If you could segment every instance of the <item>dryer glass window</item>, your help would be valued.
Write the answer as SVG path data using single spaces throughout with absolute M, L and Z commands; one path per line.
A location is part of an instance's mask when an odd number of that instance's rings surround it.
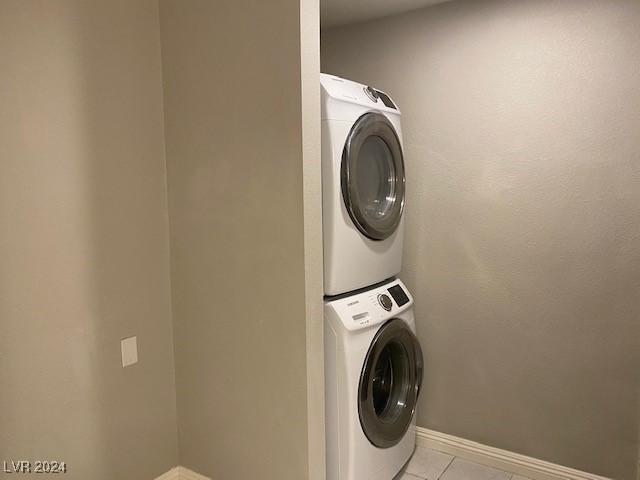
M 343 153 L 341 172 L 341 183 L 344 202 L 352 221 L 361 233 L 373 240 L 384 240 L 395 232 L 403 214 L 405 181 L 403 157 L 399 139 L 391 122 L 381 113 L 367 113 L 356 121 L 348 136 Z
M 392 152 L 382 138 L 375 136 L 366 137 L 359 152 L 356 186 L 362 212 L 369 222 L 376 222 L 388 215 L 393 208 L 396 198 L 396 174 Z

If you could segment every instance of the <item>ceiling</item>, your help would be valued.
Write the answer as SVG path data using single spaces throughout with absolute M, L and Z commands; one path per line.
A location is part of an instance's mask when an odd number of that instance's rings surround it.
M 321 20 L 321 24 L 323 28 L 336 26 L 365 21 L 400 13 L 443 2 L 448 0 L 320 0 Z

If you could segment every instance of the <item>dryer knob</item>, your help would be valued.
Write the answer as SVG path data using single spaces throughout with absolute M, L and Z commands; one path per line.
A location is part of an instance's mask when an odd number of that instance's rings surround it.
M 391 299 L 388 295 L 384 294 L 380 294 L 378 297 L 378 300 L 380 304 L 386 311 L 390 311 L 391 310 L 393 305 Z
M 365 93 L 375 102 L 377 102 L 379 97 L 379 95 L 377 91 L 373 88 L 369 86 L 368 85 L 365 89 Z

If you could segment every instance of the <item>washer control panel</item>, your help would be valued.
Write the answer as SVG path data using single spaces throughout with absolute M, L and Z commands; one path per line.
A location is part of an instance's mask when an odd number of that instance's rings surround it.
M 412 299 L 408 291 L 402 282 L 397 279 L 385 284 L 348 296 L 335 299 L 328 299 L 325 303 L 325 313 L 336 315 L 348 330 L 354 330 L 382 323 L 411 307 Z

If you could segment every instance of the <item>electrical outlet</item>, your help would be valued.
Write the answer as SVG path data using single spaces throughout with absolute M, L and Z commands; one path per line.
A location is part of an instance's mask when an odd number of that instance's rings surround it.
M 137 336 L 132 336 L 121 340 L 121 344 L 122 364 L 123 368 L 134 364 L 138 362 L 137 340 Z

